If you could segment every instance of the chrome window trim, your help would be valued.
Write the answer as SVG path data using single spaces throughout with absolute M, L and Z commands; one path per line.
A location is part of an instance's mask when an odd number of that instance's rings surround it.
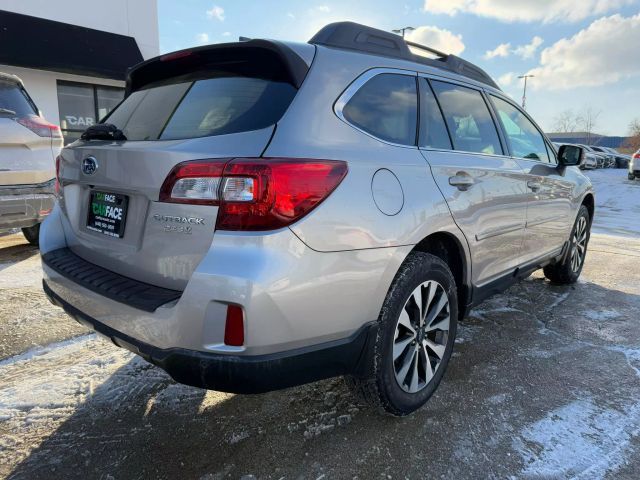
M 414 149 L 418 149 L 417 145 L 399 144 L 382 139 L 362 129 L 348 121 L 344 116 L 343 110 L 346 105 L 359 89 L 363 87 L 369 80 L 381 74 L 394 74 L 408 76 L 416 78 L 417 72 L 409 70 L 390 68 L 377 68 L 377 67 L 366 71 L 359 76 L 347 87 L 334 104 L 334 112 L 338 118 L 351 127 L 360 132 L 374 139 L 387 145 L 404 148 Z M 416 105 L 418 106 L 419 99 L 416 85 Z M 416 122 L 420 121 L 417 117 Z M 420 114 L 418 109 L 417 115 Z

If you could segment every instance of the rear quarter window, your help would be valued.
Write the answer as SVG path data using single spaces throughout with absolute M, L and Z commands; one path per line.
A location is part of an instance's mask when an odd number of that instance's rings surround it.
M 417 95 L 416 80 L 414 76 L 387 73 L 377 75 L 365 83 L 348 101 L 342 111 L 343 117 L 354 126 L 375 137 L 384 141 L 404 145 L 416 145 L 416 139 L 418 100 Z

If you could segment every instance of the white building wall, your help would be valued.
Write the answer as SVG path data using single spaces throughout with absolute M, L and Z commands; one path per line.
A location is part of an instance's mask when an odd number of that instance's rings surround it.
M 0 0 L 0 9 L 95 29 L 128 36 L 134 37 L 142 54 L 145 59 L 159 55 L 159 41 L 157 0 L 111 0 L 107 1 L 85 0 Z
M 62 80 L 110 86 L 124 87 L 124 81 L 119 81 L 86 76 L 82 76 L 63 73 L 38 70 L 2 65 L 0 63 L 0 71 L 18 76 L 23 82 L 27 91 L 43 114 L 44 118 L 55 124 L 59 124 L 59 114 L 57 90 L 56 80 Z
M 85 0 L 0 0 L 0 9 L 13 12 L 133 37 L 136 41 L 144 59 L 159 55 L 159 42 L 157 0 L 111 0 L 107 1 Z M 90 84 L 120 87 L 124 88 L 124 81 L 120 81 L 101 78 L 3 65 L 0 64 L 0 71 L 16 75 L 22 79 L 28 92 L 47 120 L 56 124 L 60 124 L 57 85 L 57 80 L 63 80 Z

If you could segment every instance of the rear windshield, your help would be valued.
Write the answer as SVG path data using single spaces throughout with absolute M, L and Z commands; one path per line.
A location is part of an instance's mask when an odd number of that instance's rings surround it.
M 225 76 L 157 86 L 133 92 L 104 120 L 118 127 L 129 140 L 166 140 L 192 138 L 227 134 L 261 129 L 275 124 L 282 116 L 296 94 L 296 88 L 288 83 L 251 77 L 233 76 Z
M 35 107 L 26 95 L 24 91 L 20 86 L 13 82 L 5 81 L 0 79 L 0 109 L 13 111 L 17 116 L 22 117 L 30 115 L 37 115 L 38 113 Z M 1 110 L 0 115 L 2 115 Z

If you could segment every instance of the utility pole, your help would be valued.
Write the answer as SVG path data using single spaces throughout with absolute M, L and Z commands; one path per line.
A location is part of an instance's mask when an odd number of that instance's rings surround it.
M 393 33 L 400 34 L 404 38 L 405 36 L 405 32 L 408 31 L 412 31 L 416 28 L 409 26 L 398 29 L 396 29 L 392 30 Z
M 526 99 L 527 79 L 530 78 L 535 77 L 535 75 L 527 74 L 529 75 L 526 75 L 518 76 L 518 79 L 524 79 L 524 88 L 522 100 L 522 107 L 525 111 L 526 109 Z

